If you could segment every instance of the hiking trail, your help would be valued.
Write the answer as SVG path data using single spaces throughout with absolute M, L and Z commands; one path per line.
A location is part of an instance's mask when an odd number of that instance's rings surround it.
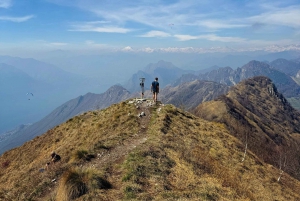
M 134 149 L 142 144 L 147 141 L 148 137 L 147 131 L 150 120 L 153 112 L 157 112 L 157 110 L 151 110 L 157 107 L 159 111 L 162 106 L 159 101 L 157 105 L 152 102 L 153 101 L 147 100 L 142 101 L 139 99 L 135 99 L 134 101 L 130 101 L 126 104 L 135 104 L 136 108 L 136 115 L 139 119 L 139 128 L 138 132 L 129 137 L 117 146 L 110 149 L 97 154 L 96 158 L 89 163 L 89 166 L 95 168 L 100 169 L 104 167 L 111 167 L 111 164 L 116 163 L 121 164 L 128 154 Z M 113 184 L 115 189 L 119 188 L 117 184 Z M 121 177 L 117 180 L 121 181 Z M 107 174 L 108 178 L 111 176 Z M 145 115 L 140 115 L 143 114 Z M 121 174 L 116 174 L 119 175 Z

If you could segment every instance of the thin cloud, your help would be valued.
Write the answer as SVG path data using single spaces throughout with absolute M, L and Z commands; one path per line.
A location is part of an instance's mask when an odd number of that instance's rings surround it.
M 241 24 L 229 23 L 225 21 L 213 20 L 204 20 L 199 22 L 198 21 L 198 25 L 206 27 L 210 29 L 223 29 L 240 28 L 250 26 L 247 24 Z
M 68 45 L 68 43 L 56 42 L 51 42 L 53 43 L 49 43 L 49 45 L 54 46 L 64 46 Z
M 37 40 L 34 42 L 40 45 L 40 46 L 53 47 L 61 47 L 70 45 L 69 43 L 61 42 L 54 42 L 43 40 L 39 39 L 41 40 Z
M 169 24 L 171 23 L 181 25 L 185 24 L 199 18 L 203 14 L 198 14 L 195 12 L 190 13 L 186 11 L 191 11 L 193 7 L 195 9 L 195 5 L 199 6 L 201 3 L 193 1 L 179 1 L 175 3 L 170 3 L 163 1 L 148 2 L 146 1 L 132 1 L 130 2 L 126 1 L 122 1 L 118 3 L 120 4 L 111 3 L 108 1 L 88 1 L 89 3 L 85 2 L 88 0 L 83 1 L 79 0 L 75 6 L 81 9 L 86 10 L 95 14 L 102 19 L 106 20 L 111 21 L 118 24 L 124 24 L 127 22 L 135 22 L 139 23 L 143 25 L 154 27 L 162 29 L 170 29 Z M 72 5 L 70 1 L 68 5 Z
M 133 47 L 127 46 L 123 48 L 122 47 L 121 51 L 130 52 L 134 51 L 133 50 L 132 48 Z
M 108 46 L 106 44 L 96 43 L 96 42 L 91 40 L 87 40 L 86 42 L 85 40 L 85 44 L 90 47 L 102 47 L 100 48 L 105 47 Z
M 71 31 L 86 32 L 90 32 L 115 33 L 127 33 L 133 31 L 130 29 L 120 27 L 112 26 L 98 26 L 96 25 L 100 23 L 91 22 L 87 22 L 82 24 L 72 25 L 72 29 L 68 30 Z
M 110 21 L 89 21 L 91 22 L 86 22 L 86 24 L 94 25 L 99 24 L 107 24 L 112 22 Z
M 198 36 L 184 35 L 174 35 L 174 37 L 178 39 L 180 41 L 185 41 L 197 39 L 200 38 Z
M 234 52 L 255 51 L 260 51 L 275 52 L 279 52 L 289 50 L 300 50 L 300 44 L 286 45 L 272 45 L 274 41 L 270 42 L 258 41 L 246 41 L 242 44 L 244 45 L 247 43 L 254 45 L 251 47 L 238 47 L 238 48 L 220 47 L 203 48 L 195 47 L 176 47 L 154 48 L 147 48 L 137 49 L 133 50 L 130 46 L 120 49 L 120 51 L 129 51 L 151 53 L 155 52 L 180 53 L 206 53 L 227 52 Z M 257 46 L 256 43 L 260 42 L 265 43 L 261 46 Z
M 151 31 L 147 33 L 142 35 L 139 35 L 139 37 L 170 37 L 171 35 L 165 32 L 161 31 Z
M 12 1 L 10 0 L 0 0 L 0 8 L 6 8 L 6 9 L 12 6 Z
M 224 52 L 230 52 L 233 50 L 225 47 L 218 47 L 206 48 L 188 47 L 169 47 L 167 48 L 161 48 L 157 49 L 157 51 L 162 52 L 180 53 L 207 53 Z
M 27 21 L 35 16 L 33 15 L 27 15 L 29 16 L 20 17 L 16 17 L 4 16 L 0 16 L 0 20 L 4 21 L 19 22 L 17 23 L 22 22 L 23 22 Z
M 90 45 L 94 45 L 95 43 L 95 42 L 91 40 L 87 40 L 86 42 L 85 40 L 85 44 Z
M 209 34 L 205 35 L 200 35 L 196 36 L 186 35 L 174 35 L 174 37 L 178 39 L 180 41 L 186 41 L 190 40 L 203 39 L 211 41 L 228 42 L 242 42 L 246 40 L 247 39 L 236 37 L 226 37 L 218 36 L 214 34 Z
M 205 39 L 211 41 L 229 42 L 241 42 L 246 41 L 246 39 L 238 37 L 226 37 L 218 36 L 214 34 L 210 34 L 206 35 L 201 35 L 197 37 L 200 39 Z
M 268 24 L 282 26 L 286 26 L 296 28 L 300 28 L 300 6 L 289 6 L 291 7 L 277 9 L 270 12 L 263 13 L 259 15 L 253 16 L 248 18 L 248 20 L 253 22 L 255 23 Z
M 56 48 L 65 49 L 82 49 L 97 50 L 106 48 L 109 49 L 109 45 L 108 47 L 107 44 L 96 43 L 96 42 L 92 40 L 88 40 L 81 42 L 83 43 L 77 42 L 74 43 L 70 42 L 71 43 L 63 42 L 56 42 L 44 40 L 37 40 L 33 43 L 40 47 L 51 48 L 58 49 Z M 110 48 L 112 48 L 111 46 Z
M 210 8 L 210 4 L 204 1 L 201 2 L 197 1 L 180 1 L 171 4 L 160 1 L 156 4 L 143 2 L 143 4 L 135 3 L 132 5 L 126 4 L 121 7 L 108 7 L 108 9 L 103 9 L 103 6 L 96 5 L 92 7 L 84 7 L 86 9 L 102 18 L 119 23 L 125 23 L 129 21 L 136 22 L 144 25 L 166 30 L 170 28 L 169 24 L 176 24 L 176 29 L 185 28 L 197 28 L 201 26 L 210 30 L 213 29 L 232 29 L 250 26 L 241 19 L 232 13 L 229 15 L 216 7 L 212 10 Z M 210 9 L 208 13 L 206 8 Z
M 151 53 L 155 51 L 153 48 L 148 47 L 146 48 L 141 49 L 142 53 L 143 52 Z
M 125 35 L 122 39 L 116 34 L 106 34 L 107 37 L 105 41 L 109 47 L 113 44 L 117 44 L 116 48 L 121 49 L 125 46 L 124 41 L 131 45 L 134 49 L 129 51 L 137 51 L 141 44 L 140 40 L 136 41 L 132 37 L 143 37 L 153 41 L 152 45 L 150 49 L 144 49 L 145 52 L 152 52 L 155 45 L 162 47 L 167 45 L 178 46 L 190 45 L 194 47 L 206 47 L 210 45 L 216 45 L 220 44 L 232 47 L 237 46 L 241 48 L 248 46 L 257 47 L 263 44 L 276 44 L 282 41 L 281 44 L 287 44 L 289 39 L 292 43 L 299 42 L 300 18 L 300 5 L 299 0 L 274 1 L 268 0 L 261 1 L 257 0 L 242 2 L 231 0 L 224 2 L 219 0 L 215 1 L 180 0 L 170 1 L 159 0 L 149 1 L 144 0 L 140 1 L 118 1 L 118 3 L 111 1 L 83 0 L 44 0 L 60 6 L 72 11 L 60 19 L 56 18 L 47 18 L 47 22 L 53 20 L 51 24 L 57 24 L 62 23 L 60 27 L 66 24 L 62 22 L 71 21 L 75 17 L 71 15 L 81 16 L 81 22 L 74 22 L 67 27 L 68 33 L 72 35 L 71 31 L 81 32 L 82 38 L 99 41 L 91 35 L 84 37 L 85 33 L 95 32 L 102 33 L 121 33 Z M 85 45 L 89 48 L 97 44 L 91 41 Z M 17 15 L 17 13 L 8 13 L 16 11 L 12 10 L 7 10 L 7 15 Z M 154 42 L 162 39 L 174 39 L 172 40 L 164 40 L 164 43 Z M 180 51 L 190 51 L 190 49 L 180 49 Z M 271 31 L 273 37 L 268 37 Z M 6 2 L 12 2 L 0 0 L 1 3 Z M 2 17 L 0 20 L 9 20 Z M 169 51 L 176 51 L 174 48 Z M 201 48 L 194 51 L 201 51 Z M 225 5 L 220 6 L 221 2 Z M 201 44 L 197 42 L 201 40 Z M 169 26 L 173 24 L 176 26 Z
M 300 22 L 299 17 L 299 6 L 284 7 L 294 2 L 292 1 L 265 1 L 262 3 L 256 0 L 242 4 L 231 1 L 226 2 L 226 9 L 216 6 L 216 2 L 189 0 L 181 0 L 171 3 L 165 1 L 157 0 L 153 2 L 143 1 L 121 1 L 116 4 L 112 2 L 108 1 L 80 0 L 73 1 L 69 0 L 62 1 L 58 0 L 48 0 L 50 2 L 66 6 L 74 6 L 95 14 L 100 18 L 118 24 L 124 24 L 128 22 L 135 22 L 145 26 L 149 26 L 165 30 L 170 29 L 171 28 L 167 25 L 171 23 L 176 24 L 177 29 L 198 28 L 201 26 L 208 29 L 208 30 L 203 29 L 202 32 L 224 29 L 233 29 L 246 27 L 256 23 L 264 24 L 268 23 L 275 24 L 284 24 L 289 26 L 298 27 Z M 241 12 L 244 8 L 248 12 Z M 256 14 L 260 12 L 266 12 L 261 14 Z

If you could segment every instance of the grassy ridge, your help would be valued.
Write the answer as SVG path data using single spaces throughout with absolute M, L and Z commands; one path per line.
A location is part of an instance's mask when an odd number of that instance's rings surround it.
M 244 162 L 241 162 L 244 152 L 244 144 L 230 134 L 223 124 L 210 122 L 194 116 L 171 105 L 161 106 L 154 106 L 149 108 L 150 115 L 142 118 L 136 117 L 140 110 L 133 104 L 128 104 L 128 101 L 119 103 L 100 111 L 91 111 L 73 118 L 18 148 L 5 153 L 0 158 L 1 169 L 0 176 L 0 200 L 131 200 L 295 200 L 300 199 L 300 182 L 284 173 L 281 181 L 277 182 L 280 171 L 272 166 L 264 163 L 254 153 L 248 152 Z M 38 172 L 49 159 L 49 154 L 54 150 L 62 156 L 62 160 L 44 172 Z M 144 118 L 149 118 L 146 122 Z M 56 182 L 51 181 L 56 178 Z

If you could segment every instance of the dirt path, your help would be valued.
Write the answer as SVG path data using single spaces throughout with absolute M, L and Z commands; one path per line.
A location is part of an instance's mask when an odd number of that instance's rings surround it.
M 124 161 L 125 156 L 135 148 L 140 145 L 146 141 L 148 137 L 147 134 L 148 125 L 150 121 L 151 117 L 151 107 L 155 107 L 154 106 L 149 100 L 146 100 L 142 101 L 135 101 L 130 104 L 135 104 L 137 108 L 136 111 L 136 115 L 140 114 L 144 111 L 145 115 L 140 115 L 139 119 L 139 123 L 140 127 L 137 133 L 131 137 L 127 139 L 120 145 L 111 149 L 111 150 L 105 152 L 99 153 L 96 159 L 88 165 L 93 167 L 100 168 L 116 162 L 120 163 L 123 159 Z

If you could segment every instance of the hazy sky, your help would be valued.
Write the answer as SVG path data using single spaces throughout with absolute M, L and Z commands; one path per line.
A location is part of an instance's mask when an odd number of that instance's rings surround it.
M 300 40 L 300 0 L 294 0 L 181 0 L 91 0 L 0 0 L 0 54 L 6 51 L 37 49 L 50 50 L 60 49 L 64 50 L 81 49 L 95 49 L 151 52 L 156 50 L 165 51 L 204 51 L 208 49 L 221 49 L 226 48 L 241 49 L 258 48 L 275 45 L 281 46 L 299 44 Z

